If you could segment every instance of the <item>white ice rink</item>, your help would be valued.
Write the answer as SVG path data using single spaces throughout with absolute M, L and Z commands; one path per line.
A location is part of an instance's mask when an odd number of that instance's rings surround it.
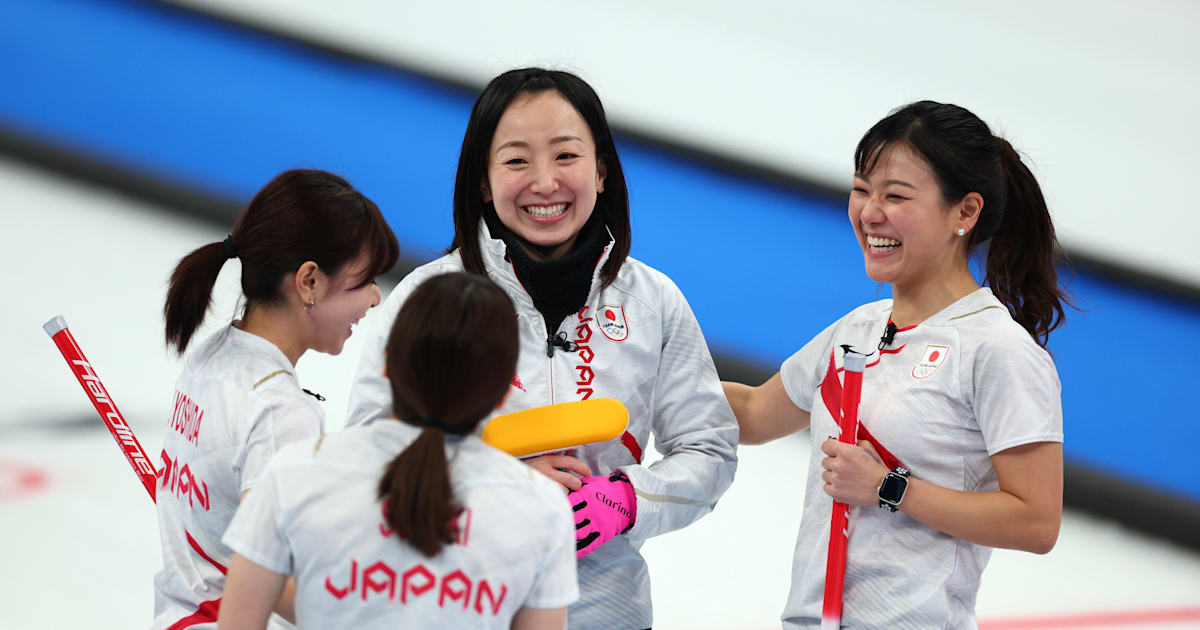
M 0 628 L 147 628 L 152 614 L 151 576 L 161 563 L 153 507 L 40 325 L 61 313 L 148 452 L 157 455 L 179 361 L 164 349 L 160 310 L 167 276 L 177 259 L 198 245 L 222 238 L 228 227 L 184 218 L 1 159 L 0 175 L 3 266 L 13 283 L 4 287 L 0 323 L 3 357 L 0 379 Z M 649 541 L 644 548 L 652 572 L 656 628 L 754 630 L 776 628 L 787 590 L 807 459 L 807 437 L 793 437 L 766 446 L 741 449 L 737 480 L 713 513 L 688 529 Z M 1200 628 L 1200 555 L 1068 510 L 1057 547 L 1047 556 L 997 550 L 986 573 L 977 608 L 982 628 Z M 342 357 L 306 356 L 297 367 L 304 386 L 325 395 L 329 430 L 342 426 L 347 391 L 360 348 L 352 337 Z M 209 326 L 228 321 L 237 307 L 235 262 L 223 272 Z

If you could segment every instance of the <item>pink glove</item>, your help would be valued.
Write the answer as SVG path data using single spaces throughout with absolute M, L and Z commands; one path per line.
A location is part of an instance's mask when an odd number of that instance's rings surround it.
M 582 479 L 582 488 L 567 493 L 575 513 L 577 548 L 577 559 L 587 555 L 618 534 L 628 531 L 636 521 L 636 499 L 634 490 L 627 476 L 618 470 L 607 477 L 595 476 Z

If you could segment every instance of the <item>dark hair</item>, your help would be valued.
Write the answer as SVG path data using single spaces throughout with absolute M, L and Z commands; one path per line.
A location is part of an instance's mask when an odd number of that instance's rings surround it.
M 1008 141 L 993 134 L 985 122 L 963 107 L 922 100 L 899 108 L 873 126 L 861 139 L 853 155 L 857 174 L 870 173 L 886 148 L 901 144 L 909 147 L 929 164 L 947 202 L 956 203 L 973 191 L 984 198 L 984 206 L 966 245 L 968 253 L 987 241 L 985 282 L 1010 312 L 1013 318 L 1044 348 L 1050 334 L 1064 319 L 1065 294 L 1058 284 L 1056 261 L 1057 244 L 1053 224 L 1041 189 L 1034 176 Z
M 275 177 L 259 191 L 239 216 L 227 241 L 210 243 L 194 250 L 180 261 L 171 276 L 164 308 L 166 341 L 182 354 L 209 308 L 213 286 L 227 259 L 236 253 L 242 264 L 241 285 L 248 311 L 253 305 L 263 305 L 282 300 L 282 279 L 308 261 L 314 261 L 326 275 L 332 276 L 366 250 L 370 262 L 359 280 L 359 285 L 366 284 L 395 265 L 399 254 L 397 239 L 376 205 L 339 176 L 321 170 L 289 170 Z
M 504 398 L 515 372 L 518 349 L 516 314 L 508 296 L 485 276 L 463 273 L 453 273 L 433 277 L 414 289 L 395 318 L 386 346 L 386 369 L 392 392 L 394 414 L 399 420 L 423 428 L 419 437 L 392 460 L 380 480 L 377 497 L 385 500 L 384 513 L 390 527 L 429 558 L 439 553 L 443 545 L 454 541 L 457 531 L 452 521 L 462 509 L 455 504 L 444 447 L 445 434 L 468 435 Z
M 604 287 L 613 282 L 630 250 L 631 238 L 628 191 L 623 171 L 601 101 L 592 88 L 579 77 L 568 72 L 538 68 L 523 68 L 506 72 L 493 79 L 484 89 L 474 104 L 461 147 L 453 200 L 455 235 L 447 253 L 457 248 L 468 272 L 486 274 L 478 240 L 479 222 L 485 211 L 495 212 L 491 203 L 485 203 L 482 198 L 492 140 L 500 119 L 512 101 L 520 95 L 555 91 L 574 107 L 589 127 L 596 145 L 598 164 L 602 162 L 606 170 L 604 190 L 598 195 L 595 208 L 612 234 L 615 242 L 600 275 Z

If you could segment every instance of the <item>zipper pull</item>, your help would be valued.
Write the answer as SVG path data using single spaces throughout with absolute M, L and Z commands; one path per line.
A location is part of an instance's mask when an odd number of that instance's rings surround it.
M 554 353 L 554 347 L 557 346 L 568 352 L 574 352 L 578 350 L 578 344 L 568 340 L 565 332 L 560 332 L 547 338 L 547 356 L 552 357 Z

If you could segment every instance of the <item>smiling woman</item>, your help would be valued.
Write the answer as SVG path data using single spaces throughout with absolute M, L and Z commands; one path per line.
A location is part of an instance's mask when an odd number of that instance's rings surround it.
M 300 385 L 294 371 L 295 362 L 309 349 L 338 355 L 356 322 L 381 300 L 373 279 L 391 268 L 398 258 L 398 243 L 376 205 L 338 176 L 315 170 L 292 170 L 275 177 L 248 203 L 227 239 L 199 247 L 181 260 L 173 273 L 164 308 L 167 341 L 183 353 L 206 314 L 216 278 L 228 259 L 239 258 L 246 309 L 244 317 L 219 331 L 189 352 L 176 386 L 173 417 L 164 436 L 157 506 L 164 567 L 155 575 L 155 628 L 181 627 L 180 622 L 213 622 L 233 551 L 220 540 L 243 496 L 254 487 L 270 458 L 282 445 L 323 433 L 324 412 Z M 290 589 L 277 610 L 291 618 Z
M 1054 266 L 1054 230 L 1037 182 L 1009 144 L 972 113 L 958 106 L 924 101 L 898 109 L 866 132 L 855 153 L 855 177 L 847 211 L 870 279 L 891 284 L 893 299 L 862 305 L 827 328 L 784 362 L 779 372 L 759 388 L 727 382 L 724 389 L 739 421 L 742 443 L 762 443 L 811 427 L 814 435 L 802 521 L 794 555 L 791 591 L 783 616 L 784 628 L 847 627 L 974 627 L 979 579 L 994 546 L 1046 554 L 1056 543 L 1061 519 L 1063 483 L 1061 389 L 1055 365 L 1043 346 L 1064 313 Z M 839 441 L 844 374 L 851 370 L 850 354 L 871 355 L 863 370 L 857 434 Z M 830 522 L 835 503 L 852 506 L 850 545 L 846 556 L 844 598 L 839 600 Z M 968 252 L 985 241 L 990 243 L 983 289 L 968 272 Z
M 521 350 L 509 395 L 498 411 L 502 414 L 565 401 L 604 397 L 619 399 L 629 410 L 629 428 L 618 440 L 524 460 L 527 464 L 560 484 L 574 503 L 580 599 L 568 609 L 571 629 L 640 630 L 652 624 L 649 578 L 639 541 L 684 527 L 708 513 L 732 480 L 735 467 L 736 428 L 695 317 L 679 289 L 665 275 L 628 256 L 630 240 L 629 204 L 624 175 L 599 97 L 581 78 L 565 72 L 525 67 L 495 77 L 477 98 L 464 135 L 454 195 L 455 238 L 446 256 L 416 269 L 386 298 L 381 326 L 369 334 L 353 389 L 348 424 L 363 424 L 386 417 L 392 402 L 383 369 L 386 328 L 420 284 L 431 276 L 464 270 L 489 277 L 509 295 L 516 309 Z M 643 450 L 652 437 L 663 459 L 643 466 Z
M 493 139 L 483 201 L 492 203 L 499 220 L 521 240 L 522 246 L 531 257 L 544 260 L 559 258 L 571 250 L 577 236 L 592 214 L 598 194 L 603 191 L 606 166 L 597 160 L 595 143 L 588 127 L 574 107 L 555 90 L 523 95 L 514 100 L 499 121 Z

